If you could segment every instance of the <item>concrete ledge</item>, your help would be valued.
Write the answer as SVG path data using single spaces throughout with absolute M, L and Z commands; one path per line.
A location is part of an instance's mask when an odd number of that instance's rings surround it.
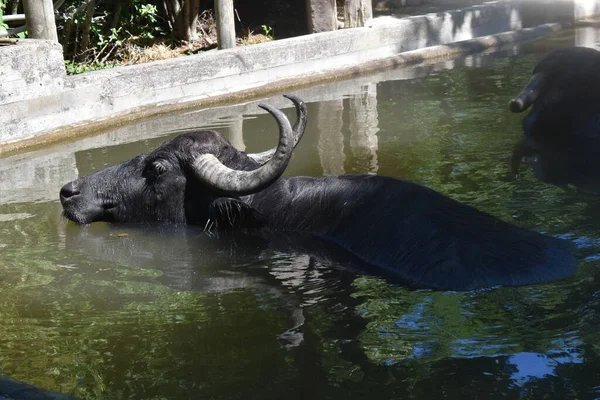
M 52 95 L 63 90 L 66 74 L 62 52 L 62 48 L 58 42 L 24 39 L 18 41 L 16 45 L 9 45 L 0 47 L 0 105 L 20 101 L 24 101 L 43 96 Z
M 29 94 L 0 97 L 0 152 L 30 145 L 41 141 L 54 140 L 126 119 L 184 108 L 261 95 L 277 90 L 296 88 L 308 84 L 409 62 L 418 62 L 428 58 L 469 53 L 512 41 L 531 40 L 545 36 L 562 26 L 556 24 L 524 29 L 523 17 L 532 2 L 502 0 L 459 10 L 400 19 L 390 18 L 378 18 L 368 27 L 309 35 L 228 50 L 210 52 L 181 58 L 87 73 L 68 77 L 56 67 L 51 82 L 34 96 Z M 573 20 L 573 10 L 545 14 L 547 20 Z

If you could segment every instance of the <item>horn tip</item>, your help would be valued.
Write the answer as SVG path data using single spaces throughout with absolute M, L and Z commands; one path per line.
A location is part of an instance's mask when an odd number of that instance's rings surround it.
M 509 110 L 513 113 L 519 113 L 523 111 L 524 110 L 523 105 L 524 107 L 523 101 L 522 101 L 518 99 L 511 99 L 509 103 Z
M 293 94 L 283 94 L 283 98 L 284 97 L 299 105 L 304 104 L 304 101 L 297 96 Z
M 272 105 L 264 103 L 261 103 L 257 106 L 263 109 L 269 113 L 274 116 L 276 116 L 280 114 L 283 115 L 283 114 L 279 109 Z

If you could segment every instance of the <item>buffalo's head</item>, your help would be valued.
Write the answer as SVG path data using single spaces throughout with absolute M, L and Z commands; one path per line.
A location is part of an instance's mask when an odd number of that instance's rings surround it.
M 523 90 L 509 102 L 509 107 L 512 112 L 519 113 L 529 108 L 534 102 L 539 101 L 549 104 L 564 102 L 579 97 L 583 100 L 590 100 L 585 98 L 585 93 L 597 87 L 600 76 L 600 52 L 592 48 L 580 47 L 555 49 L 542 58 L 534 68 L 530 80 Z
M 600 52 L 590 48 L 577 47 L 554 50 L 542 59 L 534 68 L 532 77 L 526 87 L 509 104 L 511 112 L 523 112 L 531 106 L 531 111 L 523 120 L 523 133 L 529 144 L 537 150 L 578 153 L 590 147 L 598 148 L 600 144 Z
M 209 207 L 220 197 L 236 197 L 252 194 L 265 189 L 281 176 L 288 164 L 295 146 L 301 137 L 306 126 L 306 105 L 296 96 L 286 96 L 295 103 L 298 117 L 293 129 L 284 113 L 270 105 L 258 105 L 274 116 L 279 128 L 279 142 L 276 148 L 260 154 L 246 154 L 237 150 L 216 131 L 201 131 L 183 134 L 166 142 L 153 151 L 70 182 L 60 189 L 60 198 L 65 217 L 81 225 L 97 221 L 116 222 L 162 222 L 204 224 L 209 219 Z

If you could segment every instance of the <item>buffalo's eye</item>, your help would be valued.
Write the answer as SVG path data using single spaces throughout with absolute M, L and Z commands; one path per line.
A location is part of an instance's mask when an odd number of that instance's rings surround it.
M 156 178 L 162 175 L 168 171 L 168 166 L 166 161 L 162 160 L 157 160 L 152 162 L 146 167 L 146 172 L 149 177 Z

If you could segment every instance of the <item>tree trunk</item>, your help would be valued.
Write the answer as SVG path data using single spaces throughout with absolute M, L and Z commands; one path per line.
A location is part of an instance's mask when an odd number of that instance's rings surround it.
M 169 2 L 165 0 L 156 0 L 155 5 L 161 9 L 162 7 L 162 14 L 165 20 L 166 21 L 170 32 L 174 32 L 174 27 L 172 17 L 171 7 Z
M 80 51 L 81 59 L 85 58 L 85 53 L 89 46 L 91 24 L 95 9 L 95 0 L 89 0 L 87 4 L 86 16 L 82 32 L 82 41 Z
M 170 10 L 170 18 L 172 21 L 174 38 L 182 40 L 185 35 L 182 29 L 184 25 L 182 22 L 182 8 L 179 0 L 169 0 Z
M 197 27 L 199 11 L 200 11 L 200 0 L 189 0 L 190 4 L 190 14 L 188 22 L 189 26 L 190 36 L 190 40 L 194 40 L 198 39 Z
M 71 37 L 73 29 L 73 22 L 72 18 L 66 21 L 65 26 L 63 32 L 63 41 L 62 39 L 63 53 L 66 57 L 69 53 L 68 53 L 71 41 Z
M 174 39 L 189 41 L 197 39 L 197 23 L 200 6 L 200 0 L 155 0 L 154 3 L 158 5 L 172 33 Z
M 345 0 L 344 12 L 345 16 L 345 22 L 344 27 L 349 28 L 357 27 L 361 27 L 365 26 L 365 23 L 372 18 L 372 0 Z
M 218 48 L 221 49 L 234 48 L 236 42 L 234 12 L 233 0 L 215 0 L 214 4 L 217 27 Z
M 75 10 L 71 9 L 69 16 L 65 20 L 65 27 L 63 31 L 63 52 L 65 56 L 71 53 L 68 52 L 72 40 L 73 38 L 74 45 L 74 49 L 71 55 L 76 55 L 77 51 L 78 39 L 77 41 L 78 33 L 78 27 L 79 25 L 74 22 L 75 15 L 82 11 L 87 4 L 88 3 L 82 2 Z M 73 30 L 76 33 L 73 36 Z
M 18 12 L 18 8 L 20 0 L 8 0 L 7 5 L 6 11 L 7 16 L 9 14 L 17 14 Z
M 181 30 L 183 34 L 181 38 L 182 40 L 191 41 L 198 38 L 197 33 L 197 22 L 199 10 L 199 0 L 183 0 L 183 13 L 181 21 L 184 25 L 183 25 Z
M 121 16 L 123 6 L 121 1 L 115 3 L 111 14 L 110 21 L 106 26 L 106 27 L 103 34 L 108 35 L 111 33 L 112 29 L 116 28 Z
M 58 41 L 52 0 L 24 0 L 24 6 L 26 18 L 26 24 L 29 37 L 35 39 L 41 39 Z
M 183 11 L 181 20 L 183 24 L 181 31 L 182 33 L 182 39 L 189 42 L 192 35 L 189 28 L 190 28 L 188 22 L 190 19 L 191 13 L 190 6 L 191 8 L 190 0 L 183 0 Z

